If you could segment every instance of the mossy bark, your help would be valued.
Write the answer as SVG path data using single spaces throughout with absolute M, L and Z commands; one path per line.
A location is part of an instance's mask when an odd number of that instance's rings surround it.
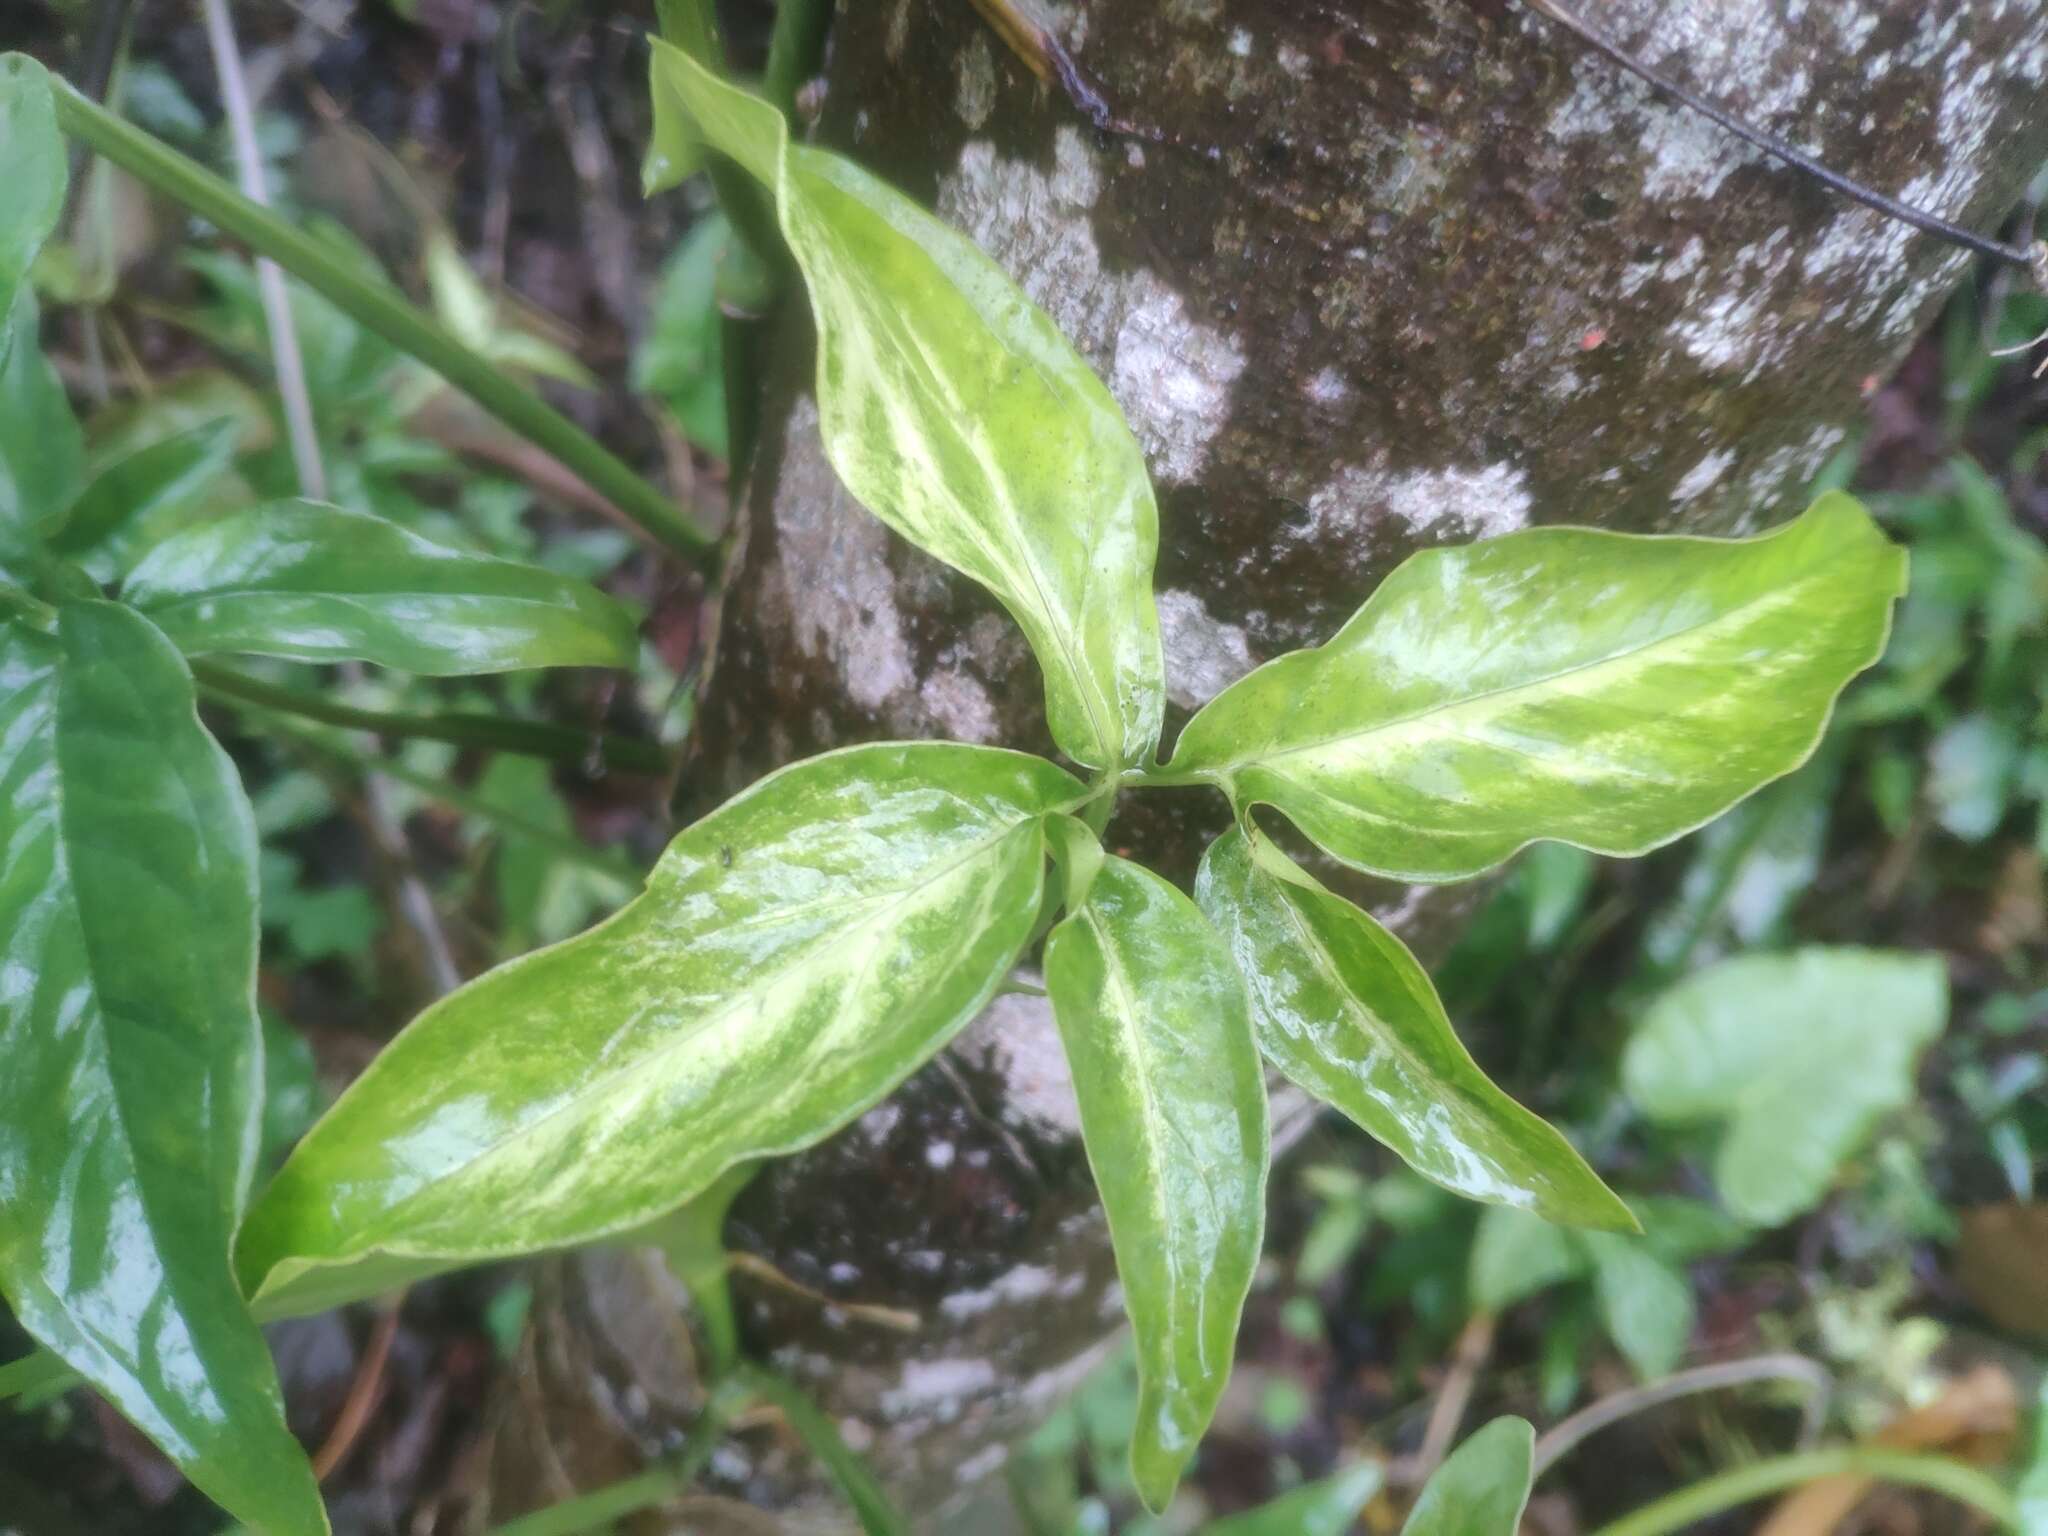
M 1262 658 L 1328 637 L 1393 565 L 1413 549 L 1542 522 L 1731 532 L 1781 519 L 1964 265 L 1951 250 L 1844 202 L 1671 105 L 1510 0 L 1190 0 L 1058 8 L 1046 14 L 1114 111 L 1144 133 L 1105 135 L 1010 53 L 964 0 L 875 0 L 839 15 L 817 135 L 934 205 L 977 237 L 1060 322 L 1109 381 L 1145 443 L 1161 498 L 1160 591 L 1175 719 Z M 748 1333 L 824 1402 L 910 1510 L 932 1529 L 1001 1529 L 957 1523 L 1009 1437 L 1035 1423 L 1116 1330 L 1119 1305 L 1056 1041 L 1041 1004 L 1009 997 L 895 1099 L 823 1149 L 768 1169 L 736 1210 L 735 1239 L 835 1305 L 766 1286 L 749 1289 Z M 846 496 L 822 457 L 800 317 L 781 345 L 701 731 L 696 780 L 708 804 L 791 758 L 860 740 L 928 735 L 1047 748 L 1037 674 L 1015 630 L 984 595 L 905 546 Z M 1638 55 L 1872 185 L 1978 227 L 1992 225 L 2048 150 L 2048 118 L 2035 107 L 2048 63 L 2048 16 L 2030 4 L 1872 0 L 1815 7 L 1781 0 L 1583 0 Z M 1185 877 L 1222 814 L 1198 795 L 1131 806 L 1111 835 Z M 1392 889 L 1370 897 L 1426 955 L 1438 948 L 1469 897 Z M 908 1334 L 838 1304 L 899 1307 L 919 1320 Z

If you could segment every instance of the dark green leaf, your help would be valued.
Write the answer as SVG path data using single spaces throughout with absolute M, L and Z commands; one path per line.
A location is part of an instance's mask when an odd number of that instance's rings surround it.
M 1808 757 L 1840 689 L 1882 651 L 1891 604 L 1904 585 L 1905 559 L 1851 498 L 1831 493 L 1790 526 L 1753 540 L 1727 541 L 1547 528 L 1417 554 L 1397 569 L 1330 643 L 1271 661 L 1217 696 L 1187 726 L 1170 772 L 1219 784 L 1244 813 L 1259 803 L 1275 805 L 1332 855 L 1369 872 L 1410 880 L 1456 880 L 1489 868 L 1534 839 L 1550 838 L 1608 854 L 1640 854 L 1700 825 Z
M 366 513 L 304 500 L 259 506 L 177 533 L 144 556 L 123 586 L 123 599 L 150 616 L 186 653 L 241 652 L 311 660 L 360 659 L 427 675 L 456 675 L 563 665 L 631 666 L 638 653 L 632 612 L 587 585 L 535 567 L 447 549 Z
M 1140 449 L 1109 392 L 1053 324 L 973 243 L 846 159 L 789 141 L 781 115 L 766 103 L 717 79 L 679 50 L 656 40 L 652 70 L 657 142 L 649 163 L 650 186 L 670 183 L 684 122 L 774 191 L 784 235 L 809 287 L 818 336 L 817 404 L 826 453 L 852 493 L 897 532 L 993 591 L 1025 631 L 1045 671 L 1051 734 L 1068 756 L 1095 769 L 1136 763 L 1156 748 L 1165 692 L 1151 580 L 1157 541 L 1157 513 Z
M 1531 1487 L 1534 1431 L 1527 1421 L 1513 1416 L 1495 1419 L 1467 1439 L 1433 1474 L 1403 1527 L 1402 1536 L 1515 1536 Z
M 1791 954 L 1739 957 L 1695 974 L 1663 994 L 1649 1009 L 1625 1052 L 1623 1076 L 1628 1092 L 1652 1119 L 1663 1122 L 1727 1121 L 1714 1172 L 1721 1199 L 1733 1216 L 1758 1225 L 1774 1225 L 1808 1208 L 1825 1194 L 1839 1164 L 1859 1147 L 1880 1115 L 1911 1101 L 1914 1064 L 1920 1052 L 1942 1029 L 1947 1013 L 1946 970 L 1938 958 L 1847 948 L 1808 948 Z
M 239 425 L 233 418 L 223 417 L 142 447 L 114 461 L 95 474 L 71 505 L 43 530 L 54 552 L 79 561 L 96 579 L 111 582 L 120 575 L 135 530 L 149 527 L 187 507 L 207 491 L 229 466 L 238 440 Z
M 4 210 L 0 210 L 0 363 L 4 363 L 10 338 L 4 317 L 12 314 L 15 297 L 37 255 L 62 213 L 68 176 L 64 145 L 57 126 L 49 79 L 41 64 L 19 53 L 0 54 L 0 186 L 5 188 Z
M 437 1003 L 401 1032 L 308 1136 L 252 1212 L 241 1240 L 243 1276 L 286 1309 L 376 1290 L 392 1277 L 589 1240 L 641 1225 L 695 1197 L 734 1163 L 811 1146 L 868 1108 L 941 1047 L 991 997 L 1033 930 L 1044 876 L 1043 817 L 1085 798 L 1078 783 L 1041 759 L 979 747 L 927 743 L 859 747 L 808 760 L 772 776 L 680 834 L 651 874 L 646 893 L 592 932 L 500 967 Z
M 275 1369 L 235 1284 L 228 1251 L 257 1157 L 263 1065 L 255 994 L 255 829 L 231 764 L 196 719 L 191 681 L 175 649 L 144 620 L 114 603 L 66 603 L 53 636 L 0 623 L 0 819 L 0 929 L 8 937 L 0 1025 L 0 1285 L 22 1326 L 75 1368 L 176 1461 L 194 1483 L 242 1519 L 276 1533 L 322 1533 L 326 1523 L 306 1459 L 285 1428 Z
M 1480 1071 L 1451 1028 L 1427 974 L 1398 940 L 1358 907 L 1323 888 L 1263 838 L 1255 845 L 1236 828 L 1214 841 L 1204 858 L 1195 894 L 1202 908 L 1226 937 L 1250 992 L 1253 1022 L 1262 1053 L 1290 1079 L 1347 1115 L 1427 1177 L 1473 1199 L 1531 1208 L 1559 1222 L 1632 1229 L 1634 1219 L 1559 1132 L 1509 1098 Z
M 43 519 L 69 505 L 83 481 L 83 445 L 81 432 L 57 373 L 41 352 L 37 310 L 32 293 L 25 285 L 16 297 L 9 323 L 17 339 L 0 365 L 0 560 L 6 560 L 9 542 L 16 544 L 18 560 L 21 543 Z
M 1053 929 L 1045 949 L 1045 977 L 1072 1070 L 1086 1148 L 1106 1212 L 1138 1355 L 1142 1399 L 1130 1453 L 1136 1486 L 1149 1508 L 1163 1510 L 1214 1411 L 1230 1371 L 1239 1318 L 1260 1250 L 1268 1153 L 1265 1089 L 1241 982 L 1221 941 L 1186 895 L 1140 866 L 1109 856 L 1092 882 L 1087 902 Z

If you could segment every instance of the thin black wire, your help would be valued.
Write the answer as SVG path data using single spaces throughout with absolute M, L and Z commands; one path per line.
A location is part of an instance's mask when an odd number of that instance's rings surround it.
M 1824 165 L 1818 159 L 1747 123 L 1710 100 L 1652 70 L 1603 33 L 1554 0 L 1522 0 L 1529 9 L 1560 26 L 1661 93 L 1703 115 L 1746 142 L 1809 175 L 1837 193 L 1917 229 L 1986 256 L 2036 271 L 2039 264 L 2033 251 L 1994 239 L 1878 192 Z

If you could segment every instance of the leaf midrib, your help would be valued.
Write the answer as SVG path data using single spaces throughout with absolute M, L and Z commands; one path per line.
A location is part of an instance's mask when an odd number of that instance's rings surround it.
M 592 1080 L 542 1114 L 488 1143 L 462 1162 L 427 1181 L 379 1213 L 386 1221 L 433 1193 L 451 1179 L 466 1175 L 496 1156 L 508 1143 L 531 1135 L 550 1122 L 605 1095 L 620 1078 L 650 1070 L 672 1053 L 682 1050 L 740 1010 L 743 1001 L 777 985 L 794 970 L 831 955 L 902 906 L 912 896 L 929 891 L 1039 818 L 1034 815 L 1009 824 L 1001 833 L 977 843 L 950 862 L 891 889 L 890 898 L 867 919 L 850 925 L 823 944 L 798 950 L 773 971 L 754 978 L 742 993 L 679 1028 L 676 1037 Z M 406 1256 L 410 1250 L 375 1241 L 330 1253 L 325 1262 L 347 1262 L 381 1250 Z M 282 1259 L 271 1262 L 273 1271 Z
M 1437 702 L 1403 715 L 1375 721 L 1371 724 L 1233 756 L 1195 771 L 1221 777 L 1237 769 L 1310 753 L 1345 742 L 1367 739 L 1439 715 L 1539 690 L 1561 680 L 1627 663 L 1650 652 L 1773 608 L 1789 606 L 1817 577 L 1811 573 L 1728 610 L 1609 655 L 1574 664 L 1534 678 Z

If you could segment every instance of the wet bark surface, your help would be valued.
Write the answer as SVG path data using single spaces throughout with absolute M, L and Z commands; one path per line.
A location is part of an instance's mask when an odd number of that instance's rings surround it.
M 1545 522 L 1731 533 L 1779 521 L 1963 267 L 1958 254 L 1828 194 L 1649 91 L 1508 0 L 1178 0 L 1047 13 L 1112 110 L 1144 134 L 1107 135 L 1030 72 L 960 0 L 881 0 L 839 16 L 817 138 L 854 155 L 972 233 L 1051 312 L 1110 383 L 1144 444 L 1161 494 L 1160 596 L 1175 731 L 1190 709 L 1262 659 L 1328 637 L 1407 552 Z M 963 1515 L 1017 1433 L 1034 1425 L 1115 1334 L 1120 1305 L 1055 1034 L 1041 1002 L 1004 998 L 933 1068 L 828 1146 L 768 1169 L 737 1206 L 732 1237 L 802 1287 L 744 1286 L 749 1344 L 803 1381 L 928 1529 L 1002 1530 L 992 1506 Z M 858 741 L 933 735 L 1048 749 L 1036 666 L 997 605 L 887 532 L 841 489 L 821 453 L 800 317 L 781 345 L 699 741 L 706 804 L 794 757 Z M 2048 14 L 2023 3 L 1586 0 L 1584 9 L 1651 63 L 1866 182 L 1979 228 L 1994 223 L 2048 148 L 2035 98 L 2048 71 Z M 1174 793 L 1129 808 L 1111 838 L 1185 878 L 1221 819 L 1221 803 Z M 1382 888 L 1365 896 L 1428 959 L 1450 934 L 1470 894 Z M 816 1492 L 783 1486 L 776 1464 L 721 1468 L 729 1486 L 826 1510 Z M 881 1326 L 861 1306 L 902 1309 L 918 1327 Z

